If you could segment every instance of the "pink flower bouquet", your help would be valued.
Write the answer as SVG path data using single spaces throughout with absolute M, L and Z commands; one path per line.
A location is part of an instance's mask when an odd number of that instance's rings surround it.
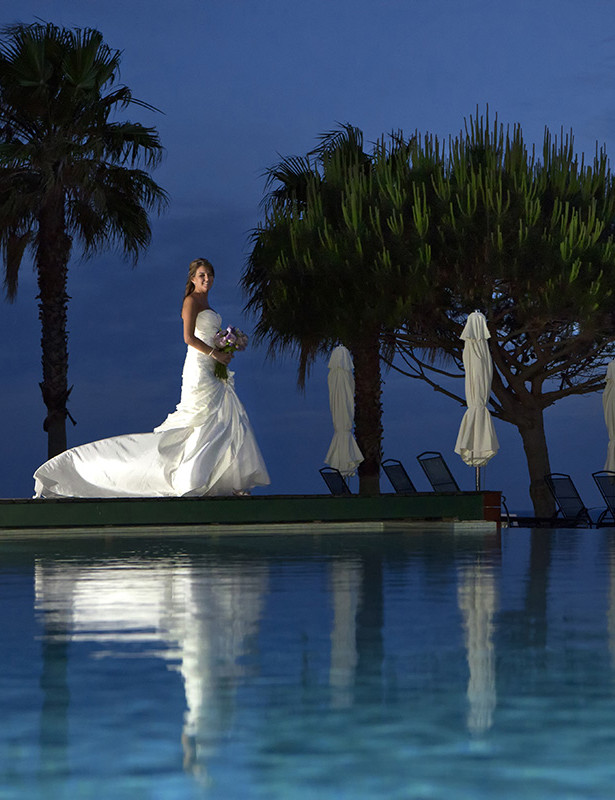
M 221 329 L 215 334 L 213 345 L 218 349 L 228 353 L 245 350 L 248 342 L 248 336 L 238 328 L 229 325 L 226 329 Z M 228 376 L 227 366 L 216 361 L 214 372 L 215 376 L 222 380 L 226 380 Z

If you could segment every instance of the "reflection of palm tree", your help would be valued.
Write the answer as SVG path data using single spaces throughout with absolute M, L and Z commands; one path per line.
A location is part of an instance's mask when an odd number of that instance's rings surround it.
M 352 687 L 354 683 L 356 666 L 358 661 L 356 635 L 356 619 L 361 579 L 360 564 L 350 560 L 332 562 L 330 577 L 334 617 L 331 635 L 330 685 L 332 693 L 332 705 L 338 708 L 350 706 L 352 702 Z
M 527 631 L 528 642 L 536 653 L 543 653 L 546 647 L 547 631 L 547 617 L 548 585 L 551 560 L 551 532 L 535 528 L 531 533 L 529 566 L 526 587 L 525 611 L 523 623 Z
M 67 771 L 68 753 L 68 713 L 70 696 L 67 677 L 70 620 L 70 613 L 61 615 L 46 612 L 42 621 L 43 632 L 42 639 L 42 668 L 40 683 L 43 694 L 40 725 L 41 771 L 43 779 L 47 780 L 54 774 Z M 71 582 L 67 582 L 64 577 L 50 566 L 45 571 L 38 562 L 35 568 L 35 596 L 37 602 L 46 592 L 51 595 L 60 594 L 67 610 L 71 608 Z
M 383 556 L 370 553 L 362 558 L 361 564 L 362 580 L 360 598 L 357 615 L 357 651 L 358 655 L 357 672 L 361 680 L 374 678 L 381 679 L 384 655 L 383 650 L 384 603 L 383 594 Z
M 458 604 L 463 616 L 468 665 L 470 674 L 467 691 L 469 706 L 467 721 L 468 728 L 471 733 L 482 733 L 491 727 L 497 700 L 496 692 L 495 651 L 493 640 L 494 626 L 493 617 L 497 607 L 497 589 L 492 568 L 477 560 L 472 566 L 461 568 L 458 589 Z

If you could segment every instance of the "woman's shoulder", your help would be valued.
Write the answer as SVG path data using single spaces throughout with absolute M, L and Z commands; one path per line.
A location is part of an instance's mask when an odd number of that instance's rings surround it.
M 195 315 L 201 312 L 201 311 L 208 310 L 209 306 L 203 304 L 194 294 L 190 294 L 184 298 L 182 306 L 182 315 L 185 311 Z
M 200 305 L 198 298 L 195 294 L 191 293 L 184 298 L 183 303 L 183 307 L 192 307 Z

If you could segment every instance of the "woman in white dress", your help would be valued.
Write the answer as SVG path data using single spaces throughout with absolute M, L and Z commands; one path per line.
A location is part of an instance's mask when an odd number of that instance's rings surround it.
M 150 433 L 130 434 L 97 441 L 70 449 L 49 460 L 35 471 L 35 497 L 121 497 L 204 496 L 246 494 L 255 486 L 270 484 L 269 477 L 245 410 L 235 393 L 232 371 L 224 381 L 213 375 L 216 361 L 228 365 L 232 355 L 214 347 L 214 337 L 221 324 L 221 317 L 209 306 L 209 295 L 214 279 L 214 269 L 206 259 L 197 259 L 191 262 L 182 311 L 184 339 L 188 347 L 182 375 L 181 402 L 164 422 Z

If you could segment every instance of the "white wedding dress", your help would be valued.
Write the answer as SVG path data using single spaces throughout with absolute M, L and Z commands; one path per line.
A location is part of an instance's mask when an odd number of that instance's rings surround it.
M 63 452 L 38 468 L 35 473 L 35 497 L 138 497 L 228 495 L 271 483 L 246 412 L 235 392 L 232 371 L 227 380 L 221 380 L 214 375 L 215 360 L 189 346 L 182 374 L 181 400 L 175 411 L 152 432 L 118 436 L 82 445 Z M 221 322 L 220 315 L 211 309 L 205 309 L 197 315 L 195 335 L 210 346 Z

